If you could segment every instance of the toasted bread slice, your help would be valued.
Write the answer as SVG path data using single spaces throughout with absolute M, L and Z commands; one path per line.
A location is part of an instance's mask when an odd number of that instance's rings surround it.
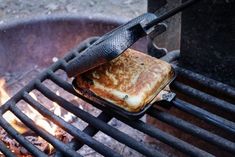
M 171 80 L 174 75 L 174 73 L 170 64 L 164 61 L 155 58 L 140 52 L 131 49 L 127 49 L 124 53 L 117 58 L 107 63 L 89 71 L 77 77 L 76 80 L 77 85 L 81 88 L 89 89 L 92 92 L 98 96 L 128 111 L 132 112 L 136 112 L 140 111 L 143 107 L 156 97 L 157 95 L 167 83 Z

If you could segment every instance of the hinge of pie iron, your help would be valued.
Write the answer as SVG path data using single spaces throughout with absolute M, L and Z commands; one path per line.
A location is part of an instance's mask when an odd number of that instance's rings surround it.
M 150 41 L 147 43 L 149 43 L 148 47 L 151 49 L 148 51 L 157 52 L 153 54 L 161 54 L 158 56 L 153 56 L 159 58 L 163 56 L 167 53 L 167 49 L 158 47 L 155 43 L 154 41 L 156 37 L 160 35 L 161 34 L 166 31 L 167 27 L 168 26 L 164 23 L 160 23 L 155 26 L 147 30 L 145 30 L 146 35 L 147 34 Z M 144 28 L 144 26 L 142 23 L 142 27 Z

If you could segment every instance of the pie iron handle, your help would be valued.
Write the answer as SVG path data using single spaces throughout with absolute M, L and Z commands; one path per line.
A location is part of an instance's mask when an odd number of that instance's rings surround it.
M 89 47 L 68 63 L 68 64 L 65 68 L 66 73 L 69 77 L 73 77 L 78 75 L 98 66 L 99 66 L 112 60 L 119 56 L 122 53 L 131 46 L 139 39 L 147 35 L 146 34 L 146 33 L 142 26 L 152 21 L 157 18 L 156 15 L 150 13 L 146 13 L 130 21 L 125 24 L 106 34 L 99 39 Z

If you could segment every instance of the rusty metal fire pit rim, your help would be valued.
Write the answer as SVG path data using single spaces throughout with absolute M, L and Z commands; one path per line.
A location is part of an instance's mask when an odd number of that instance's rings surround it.
M 127 18 L 115 16 L 110 15 L 110 16 L 103 15 L 101 14 L 92 15 L 82 14 L 84 15 L 78 14 L 74 14 L 56 13 L 58 14 L 44 15 L 32 16 L 19 18 L 15 19 L 16 18 L 10 19 L 5 21 L 4 19 L 2 23 L 0 23 L 0 31 L 7 31 L 7 29 L 10 29 L 16 27 L 27 25 L 35 24 L 40 22 L 44 23 L 49 22 L 70 21 L 89 20 L 102 23 L 108 23 L 121 24 L 126 23 L 129 19 Z

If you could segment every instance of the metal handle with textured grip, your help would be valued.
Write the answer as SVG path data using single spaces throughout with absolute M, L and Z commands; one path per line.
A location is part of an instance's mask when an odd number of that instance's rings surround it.
M 150 13 L 146 13 L 136 18 L 108 33 L 103 36 L 88 48 L 70 62 L 66 68 L 67 76 L 72 77 L 78 75 L 87 71 L 91 69 L 107 62 L 117 57 L 118 56 L 137 41 L 137 40 L 146 35 L 140 24 L 146 24 L 156 19 L 156 15 Z

